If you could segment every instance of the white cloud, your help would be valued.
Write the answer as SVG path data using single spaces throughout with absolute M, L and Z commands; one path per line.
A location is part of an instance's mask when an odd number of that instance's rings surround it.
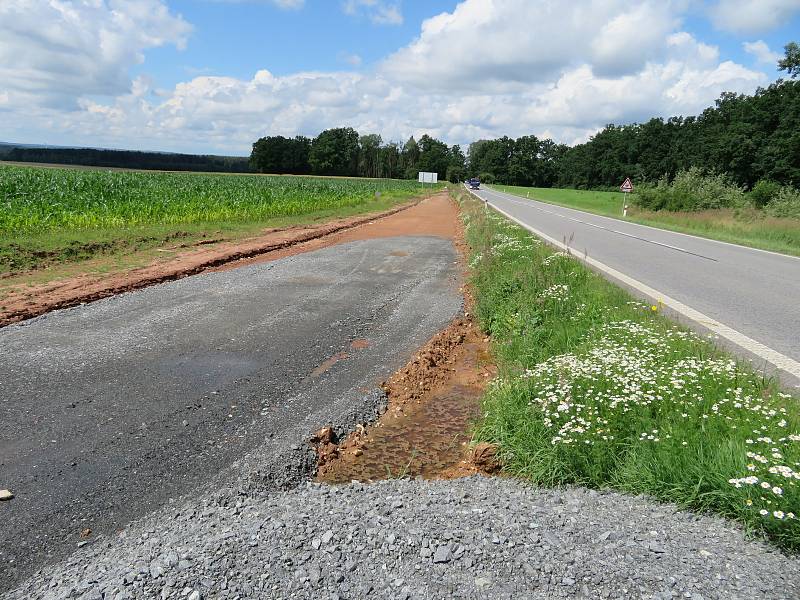
M 771 51 L 768 45 L 762 40 L 758 40 L 754 42 L 747 42 L 743 43 L 743 47 L 746 52 L 754 56 L 759 63 L 775 65 L 781 57 L 781 55 Z
M 399 0 L 344 0 L 342 4 L 342 8 L 345 13 L 352 16 L 364 15 L 372 22 L 379 25 L 401 25 L 404 19 L 401 12 Z
M 116 95 L 124 93 L 130 88 L 129 68 L 144 61 L 144 50 L 172 43 L 183 49 L 192 27 L 179 16 L 173 15 L 161 0 L 97 0 L 78 2 L 63 0 L 4 0 L 0 5 L 0 79 L 7 95 L 21 103 L 33 103 L 64 107 L 74 107 L 80 97 L 88 95 Z
M 156 90 L 144 76 L 127 83 L 111 99 L 98 100 L 94 93 L 77 94 L 80 110 L 69 113 L 55 107 L 0 97 L 0 129 L 15 139 L 31 139 L 31 131 L 41 132 L 40 140 L 49 142 L 188 151 L 246 153 L 254 139 L 265 134 L 314 135 L 327 127 L 350 126 L 397 140 L 428 132 L 451 143 L 466 143 L 482 137 L 517 136 L 531 133 L 570 143 L 584 140 L 608 122 L 642 121 L 651 117 L 699 113 L 725 91 L 747 93 L 768 82 L 767 75 L 721 58 L 717 49 L 680 30 L 680 6 L 645 2 L 631 11 L 619 0 L 583 0 L 566 6 L 541 0 L 465 0 L 451 13 L 445 13 L 425 22 L 418 38 L 370 72 L 302 72 L 278 77 L 263 69 L 250 78 L 197 76 L 168 90 Z M 356 56 L 343 53 L 338 58 L 350 64 L 358 63 Z
M 413 43 L 388 58 L 385 68 L 401 81 L 424 88 L 459 89 L 516 83 L 528 85 L 555 77 L 565 68 L 589 62 L 598 73 L 620 75 L 633 72 L 663 55 L 666 35 L 678 24 L 669 2 L 646 1 L 635 7 L 621 0 L 603 0 L 560 3 L 544 0 L 465 0 L 451 13 L 443 13 L 424 22 L 420 36 Z
M 710 15 L 713 23 L 719 29 L 739 33 L 755 33 L 770 30 L 786 22 L 795 12 L 800 11 L 800 0 L 720 0 L 710 8 Z

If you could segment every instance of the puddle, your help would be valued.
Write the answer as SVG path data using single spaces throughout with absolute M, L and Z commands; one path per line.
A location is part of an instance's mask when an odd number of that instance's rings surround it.
M 385 386 L 389 396 L 389 408 L 375 425 L 366 430 L 361 428 L 337 446 L 331 444 L 324 449 L 317 448 L 321 459 L 316 481 L 332 484 L 348 483 L 354 480 L 365 482 L 397 477 L 450 478 L 477 472 L 467 459 L 470 426 L 481 416 L 480 402 L 486 383 L 495 373 L 489 360 L 488 343 L 471 323 L 463 321 L 453 325 L 431 341 L 408 366 L 394 375 Z

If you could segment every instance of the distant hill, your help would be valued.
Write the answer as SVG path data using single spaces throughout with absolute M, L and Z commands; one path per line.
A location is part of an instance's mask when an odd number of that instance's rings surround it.
M 39 145 L 0 142 L 0 161 L 6 161 L 57 164 L 153 170 L 220 172 L 242 173 L 251 171 L 248 157 L 238 157 L 211 155 L 199 155 L 159 152 L 149 152 Z

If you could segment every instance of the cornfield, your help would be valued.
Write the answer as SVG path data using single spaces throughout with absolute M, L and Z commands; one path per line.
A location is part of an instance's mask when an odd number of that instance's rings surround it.
M 271 218 L 304 214 L 320 211 L 359 206 L 375 198 L 376 192 L 392 196 L 408 196 L 418 188 L 413 181 L 316 178 L 311 177 L 216 175 L 206 174 L 59 169 L 0 166 L 0 233 L 23 234 L 69 229 L 109 228 L 156 224 L 259 221 Z

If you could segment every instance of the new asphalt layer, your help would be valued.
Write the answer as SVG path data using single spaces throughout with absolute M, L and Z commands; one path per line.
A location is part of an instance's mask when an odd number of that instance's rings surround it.
M 510 217 L 561 244 L 567 245 L 576 256 L 585 257 L 606 267 L 633 280 L 628 282 L 612 272 L 611 278 L 637 289 L 650 288 L 674 300 L 680 314 L 690 320 L 689 324 L 698 325 L 728 339 L 728 347 L 754 360 L 755 364 L 779 375 L 790 385 L 800 384 L 800 284 L 800 258 L 792 257 L 640 225 L 519 197 L 490 188 L 478 191 L 477 195 Z
M 376 418 L 382 399 L 378 385 L 406 362 L 417 348 L 462 310 L 454 247 L 450 240 L 429 236 L 406 236 L 352 242 L 267 263 L 186 278 L 44 316 L 0 330 L 0 488 L 12 489 L 16 499 L 0 504 L 0 592 L 42 565 L 123 528 L 132 520 L 199 487 L 212 487 L 225 469 L 247 474 L 247 486 L 265 489 L 290 487 L 306 477 L 314 462 L 306 441 L 313 430 L 331 423 L 342 429 Z M 259 454 L 245 465 L 233 463 L 258 446 Z

